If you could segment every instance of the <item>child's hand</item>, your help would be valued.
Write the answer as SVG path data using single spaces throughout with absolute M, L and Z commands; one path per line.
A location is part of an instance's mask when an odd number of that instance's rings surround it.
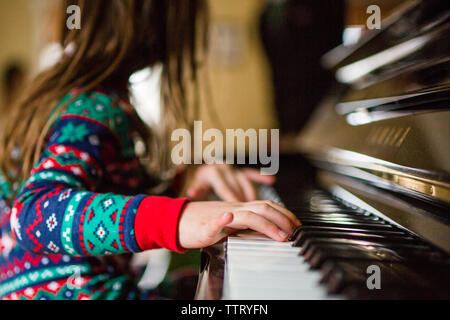
M 187 196 L 196 200 L 200 199 L 212 191 L 224 201 L 253 201 L 257 199 L 256 191 L 253 185 L 253 182 L 265 184 L 272 184 L 275 180 L 275 176 L 261 175 L 258 170 L 252 169 L 237 169 L 229 165 L 223 164 L 218 164 L 214 165 L 203 165 L 196 170 L 192 179 L 193 183 L 187 190 Z
M 186 204 L 180 219 L 178 229 L 178 240 L 180 245 L 185 249 L 207 247 L 219 241 L 233 232 L 244 229 L 251 229 L 264 234 L 277 241 L 286 241 L 288 238 L 301 223 L 292 212 L 274 202 L 265 200 L 244 203 L 242 202 L 193 202 Z

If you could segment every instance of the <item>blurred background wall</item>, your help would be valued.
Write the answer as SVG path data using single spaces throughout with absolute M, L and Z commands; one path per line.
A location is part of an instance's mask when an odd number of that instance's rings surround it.
M 259 18 L 262 10 L 266 4 L 266 0 L 208 0 L 210 6 L 211 26 L 210 80 L 213 105 L 221 120 L 223 126 L 227 128 L 276 128 L 278 124 L 274 106 L 273 92 L 268 61 L 262 48 L 259 32 Z M 59 0 L 0 0 L 0 70 L 2 74 L 9 64 L 18 64 L 25 70 L 28 78 L 39 69 L 39 62 L 43 47 L 56 39 L 54 12 Z M 363 25 L 367 16 L 365 10 L 369 4 L 379 4 L 383 17 L 401 1 L 397 0 L 372 1 L 364 0 L 347 0 L 346 25 Z M 202 117 L 205 122 L 205 127 L 218 127 L 208 116 L 205 108 L 202 108 Z M 0 103 L 4 98 L 4 78 L 2 75 L 0 89 Z M 324 11 L 328 7 L 324 1 Z
M 257 0 L 210 0 L 211 27 L 210 68 L 211 89 L 213 98 L 213 105 L 220 115 L 223 125 L 227 128 L 275 128 L 277 123 L 273 109 L 273 94 L 270 79 L 269 69 L 259 36 L 259 16 L 265 5 L 265 1 Z
M 271 88 L 268 78 L 268 70 L 263 52 L 261 51 L 258 34 L 258 14 L 264 4 L 262 0 L 210 0 L 211 19 L 212 23 L 211 32 L 217 39 L 212 41 L 213 52 L 210 67 L 211 90 L 215 108 L 219 114 L 223 125 L 230 128 L 236 127 L 269 128 L 277 125 L 271 110 Z M 0 0 L 0 70 L 2 74 L 7 67 L 12 64 L 18 64 L 26 71 L 28 78 L 39 70 L 39 58 L 45 45 L 56 38 L 54 27 L 55 22 L 52 16 L 59 0 Z M 211 122 L 206 111 L 203 107 L 202 115 L 207 126 L 217 126 Z M 0 102 L 5 98 L 4 81 L 3 75 L 1 79 Z M 230 46 L 236 46 L 236 50 L 230 50 Z
M 32 23 L 32 13 L 29 9 L 30 0 L 19 0 L 15 1 L 1 0 L 0 1 L 0 69 L 2 73 L 6 66 L 12 63 L 18 63 L 23 64 L 23 67 L 27 69 L 32 67 L 34 54 L 31 43 L 33 42 Z M 0 101 L 3 101 L 4 97 L 4 80 L 2 76 L 1 82 Z

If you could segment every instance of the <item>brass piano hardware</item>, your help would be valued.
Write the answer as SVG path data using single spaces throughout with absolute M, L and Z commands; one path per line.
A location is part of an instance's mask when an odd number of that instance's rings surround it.
M 322 108 L 321 113 L 314 116 L 315 121 L 301 133 L 298 139 L 298 145 L 299 151 L 313 157 L 328 161 L 331 153 L 341 159 L 350 164 L 360 158 L 358 155 L 366 155 L 365 163 L 385 161 L 391 167 L 401 167 L 408 168 L 422 172 L 435 172 L 438 176 L 444 174 L 449 180 L 450 166 L 450 150 L 448 146 L 450 111 L 446 110 L 410 115 L 400 118 L 385 120 L 355 127 L 347 124 L 344 117 L 337 115 L 334 111 L 334 106 L 330 104 L 326 108 Z M 352 153 L 337 154 L 332 150 L 346 150 Z
M 398 128 L 398 130 L 397 128 L 394 136 L 389 143 L 390 147 L 391 146 L 395 145 L 395 143 L 402 132 L 403 130 L 402 128 Z
M 377 140 L 377 144 L 383 144 L 384 139 L 387 134 L 389 130 L 389 128 L 383 128 L 381 131 L 380 135 L 379 135 Z
M 417 179 L 396 174 L 392 174 L 387 172 L 383 172 L 366 169 L 361 169 L 385 180 L 396 184 L 402 187 L 409 189 L 413 191 L 419 192 L 438 199 L 445 201 L 450 202 L 450 184 L 444 184 L 440 185 L 428 182 L 422 181 Z
M 408 134 L 410 130 L 410 127 L 408 127 L 405 131 L 404 129 L 403 135 L 402 133 L 401 137 L 395 144 L 396 147 L 400 147 L 406 138 L 406 137 Z
M 394 196 L 387 194 L 381 190 L 358 181 L 349 177 L 345 178 L 333 173 L 321 171 L 319 175 L 320 184 L 337 196 L 344 195 L 343 201 L 347 201 L 348 193 L 359 201 L 358 206 L 363 207 L 362 203 L 376 210 L 369 210 L 374 214 L 379 215 L 384 219 L 392 221 L 397 225 L 410 231 L 429 241 L 447 252 L 450 252 L 450 226 L 438 221 L 421 209 L 413 206 L 409 203 Z M 349 202 L 354 203 L 354 198 Z
M 332 167 L 337 166 L 344 168 L 353 168 L 358 169 L 382 179 L 387 182 L 392 183 L 412 191 L 420 193 L 433 198 L 448 202 L 450 203 L 450 183 L 446 180 L 437 180 L 437 178 L 420 171 L 413 172 L 411 168 L 406 168 L 388 162 L 351 151 L 331 148 L 321 155 L 311 156 L 312 161 L 329 163 Z M 401 145 L 409 131 L 409 127 L 400 131 L 399 138 L 396 144 Z

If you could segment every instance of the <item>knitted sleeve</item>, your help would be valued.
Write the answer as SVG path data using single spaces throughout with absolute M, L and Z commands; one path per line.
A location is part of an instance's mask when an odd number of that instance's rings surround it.
M 29 179 L 24 184 L 13 206 L 11 217 L 11 225 L 17 241 L 27 251 L 42 254 L 65 254 L 81 256 L 119 254 L 163 247 L 175 251 L 182 251 L 177 242 L 177 226 L 179 216 L 186 199 L 175 199 L 142 195 L 131 196 L 109 193 L 96 193 L 97 188 L 104 183 L 105 168 L 112 163 L 119 163 L 123 159 L 134 157 L 130 141 L 127 115 L 119 105 L 108 96 L 97 93 L 87 93 L 79 96 L 72 102 L 67 105 L 50 130 L 45 147 L 38 162 L 34 166 Z

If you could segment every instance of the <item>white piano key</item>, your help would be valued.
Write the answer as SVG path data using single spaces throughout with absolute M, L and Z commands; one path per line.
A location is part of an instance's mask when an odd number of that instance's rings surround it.
M 223 299 L 250 299 L 336 299 L 340 297 L 329 296 L 325 287 L 320 285 L 321 273 L 316 270 L 311 270 L 308 263 L 299 254 L 301 248 L 292 246 L 292 242 L 277 242 L 267 238 L 247 234 L 244 236 L 240 235 L 229 237 L 227 245 L 227 253 L 225 277 L 224 292 Z
M 339 296 L 328 295 L 326 287 L 319 284 L 322 275 L 320 271 L 310 269 L 310 265 L 299 255 L 301 248 L 292 246 L 294 242 L 277 242 L 260 233 L 246 230 L 233 235 L 227 238 L 223 299 L 250 300 L 281 299 L 339 299 Z M 261 198 L 280 201 L 276 192 L 272 187 L 264 188 Z

